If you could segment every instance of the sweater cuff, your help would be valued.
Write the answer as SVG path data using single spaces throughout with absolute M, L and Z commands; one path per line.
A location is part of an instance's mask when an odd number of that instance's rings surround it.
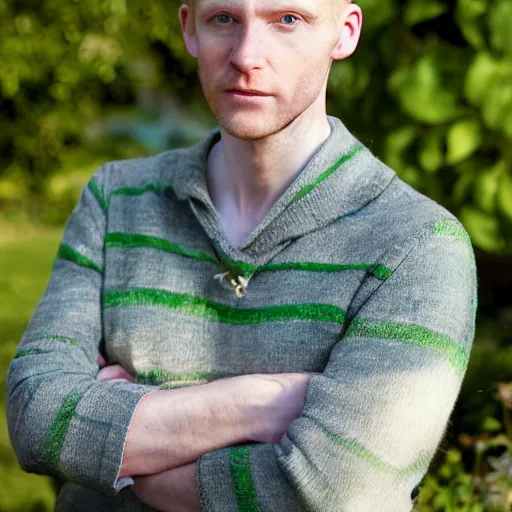
M 113 496 L 126 486 L 133 484 L 133 478 L 119 478 L 127 434 L 136 408 L 142 398 L 156 388 L 149 386 L 144 386 L 123 382 L 112 382 L 106 381 L 91 387 L 78 402 L 69 422 L 69 427 L 60 455 L 60 465 L 71 480 Z
M 297 501 L 296 496 L 277 463 L 273 444 L 244 444 L 212 452 L 200 457 L 197 468 L 197 482 L 202 512 L 255 512 L 259 511 L 272 512 L 300 512 L 301 509 Z

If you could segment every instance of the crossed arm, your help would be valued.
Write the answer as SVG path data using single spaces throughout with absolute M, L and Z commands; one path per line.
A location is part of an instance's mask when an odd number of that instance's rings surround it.
M 144 397 L 136 409 L 128 434 L 119 477 L 135 476 L 134 492 L 141 500 L 162 512 L 200 512 L 201 508 L 196 479 L 198 457 L 213 450 L 245 442 L 277 442 L 300 412 L 303 406 L 307 384 L 312 374 L 282 374 L 248 375 L 215 381 L 201 386 L 169 390 L 155 390 Z M 96 380 L 136 382 L 134 378 L 119 365 L 107 365 L 101 354 L 97 359 L 100 369 Z

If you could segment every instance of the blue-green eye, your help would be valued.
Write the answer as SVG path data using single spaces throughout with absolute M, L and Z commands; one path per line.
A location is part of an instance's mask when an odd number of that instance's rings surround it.
M 290 14 L 288 15 L 286 15 L 281 18 L 283 24 L 287 25 L 291 25 L 295 24 L 296 20 L 297 21 L 299 20 L 294 16 Z
M 233 20 L 234 19 L 230 16 L 226 14 L 220 14 L 215 17 L 215 19 L 221 24 L 228 24 L 232 22 Z

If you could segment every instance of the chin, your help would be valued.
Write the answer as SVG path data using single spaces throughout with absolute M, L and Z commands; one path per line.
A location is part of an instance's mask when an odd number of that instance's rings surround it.
M 271 135 L 275 132 L 267 127 L 257 127 L 253 125 L 241 123 L 225 122 L 219 119 L 219 125 L 221 128 L 232 136 L 242 140 L 257 140 L 262 139 Z
M 216 114 L 216 118 L 219 125 L 222 129 L 232 136 L 244 140 L 257 140 L 265 138 L 275 134 L 284 129 L 291 121 L 274 119 L 269 116 L 260 116 L 250 112 L 236 114 L 230 117 Z

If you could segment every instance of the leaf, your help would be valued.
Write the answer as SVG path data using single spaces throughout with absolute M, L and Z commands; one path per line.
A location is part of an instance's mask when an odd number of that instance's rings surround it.
M 502 427 L 502 423 L 494 417 L 488 416 L 483 420 L 481 427 L 482 430 L 486 432 L 495 432 L 500 431 Z
M 456 449 L 450 449 L 446 454 L 446 462 L 450 464 L 456 464 L 460 462 L 462 457 L 462 455 L 460 451 Z
M 418 59 L 410 68 L 403 68 L 396 71 L 390 78 L 389 85 L 390 91 L 397 96 L 404 111 L 418 121 L 431 125 L 438 125 L 453 119 L 457 112 L 457 95 L 455 91 L 450 90 L 443 86 L 440 62 L 440 56 L 433 54 L 426 54 Z
M 393 18 L 397 12 L 397 6 L 395 0 L 360 0 L 358 3 L 365 14 L 365 29 L 371 32 L 380 27 L 386 26 Z
M 457 0 L 457 13 L 465 18 L 473 18 L 478 17 L 483 15 L 487 12 L 488 8 L 488 0 Z
M 466 98 L 475 106 L 481 106 L 492 83 L 499 74 L 500 64 L 489 53 L 483 52 L 479 52 L 469 67 L 465 82 L 464 93 Z
M 465 37 L 472 46 L 478 49 L 484 48 L 486 43 L 484 33 L 484 21 L 483 16 L 487 11 L 488 0 L 458 0 L 456 11 L 456 20 L 460 29 Z
M 466 162 L 458 166 L 458 170 L 462 171 L 452 190 L 452 200 L 455 205 L 460 205 L 465 201 L 475 180 L 475 177 L 480 173 L 480 166 L 474 162 Z
M 510 450 L 512 450 L 512 442 L 505 434 L 501 434 L 497 436 L 486 442 L 487 448 L 500 447 L 505 447 L 509 449 Z
M 512 246 L 512 178 L 509 173 L 505 171 L 501 174 L 496 195 L 496 209 L 501 225 L 502 230 L 508 242 L 508 246 Z
M 436 18 L 448 10 L 448 5 L 441 1 L 437 0 L 409 0 L 404 9 L 404 21 L 409 26 L 413 26 L 424 21 Z
M 402 170 L 398 172 L 399 177 L 414 188 L 420 188 L 422 184 L 422 178 L 420 170 L 416 166 L 409 165 Z
M 459 27 L 463 35 L 470 44 L 475 48 L 480 50 L 485 48 L 486 44 L 485 36 L 484 31 L 481 25 L 477 20 L 472 19 L 468 19 L 459 21 Z
M 509 78 L 502 78 L 493 82 L 485 96 L 482 108 L 482 116 L 486 125 L 490 128 L 495 129 L 504 129 L 507 121 L 507 115 L 512 106 L 512 89 L 509 84 L 510 80 Z
M 440 168 L 443 163 L 443 149 L 442 138 L 439 133 L 431 130 L 422 140 L 419 153 L 419 161 L 422 168 L 429 172 L 435 172 Z
M 386 141 L 386 163 L 395 170 L 405 169 L 406 164 L 404 157 L 404 153 L 416 139 L 419 133 L 419 128 L 414 125 L 408 125 L 396 130 L 387 136 Z
M 504 119 L 503 125 L 505 133 L 508 137 L 512 138 L 512 106 L 511 104 L 507 110 L 507 113 L 505 114 Z
M 505 171 L 504 162 L 502 161 L 493 167 L 479 173 L 475 181 L 473 194 L 476 205 L 483 211 L 487 213 L 495 213 L 496 199 L 500 177 L 503 171 Z
M 464 160 L 473 154 L 480 146 L 482 142 L 482 131 L 480 122 L 476 119 L 466 119 L 457 122 L 450 127 L 447 136 L 447 163 L 453 165 L 458 163 Z
M 356 79 L 356 71 L 354 61 L 346 58 L 345 60 L 334 62 L 330 72 L 328 80 L 329 80 L 328 84 L 329 88 L 344 91 L 348 90 L 347 93 L 353 87 Z
M 511 29 L 512 17 L 512 2 L 509 0 L 499 0 L 494 3 L 489 16 L 489 29 L 491 46 L 496 50 L 500 51 L 512 57 L 512 33 Z
M 486 251 L 492 253 L 501 253 L 504 248 L 504 242 L 501 236 L 497 219 L 492 215 L 481 211 L 471 206 L 462 207 L 459 217 L 461 221 L 471 237 L 473 244 Z

